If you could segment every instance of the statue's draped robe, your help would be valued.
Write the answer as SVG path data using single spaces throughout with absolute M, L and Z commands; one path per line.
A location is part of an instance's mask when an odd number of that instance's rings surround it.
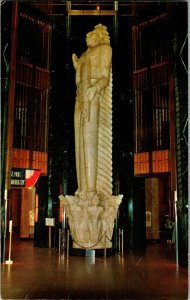
M 97 191 L 107 196 L 112 195 L 112 68 L 110 68 L 110 73 L 109 84 L 106 88 L 101 100 L 100 107 L 99 121 L 98 136 L 98 155 L 97 178 Z
M 112 80 L 111 61 L 112 51 L 110 46 L 106 44 L 101 44 L 89 49 L 82 54 L 77 63 L 76 70 L 77 95 L 75 109 L 75 144 L 76 164 L 78 188 L 76 194 L 80 194 L 83 198 L 85 194 L 89 196 L 91 191 L 95 193 L 102 192 L 108 195 L 112 195 Z M 87 95 L 88 89 L 94 86 L 97 90 L 94 98 L 92 99 Z

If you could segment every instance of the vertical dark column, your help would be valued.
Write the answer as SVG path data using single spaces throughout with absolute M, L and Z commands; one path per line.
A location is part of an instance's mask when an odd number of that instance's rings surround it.
M 127 247 L 130 248 L 141 248 L 145 247 L 146 243 L 146 237 L 145 216 L 145 179 L 143 178 L 134 178 L 132 183 L 131 181 L 131 185 L 130 189 L 127 194 L 128 196 L 127 202 L 128 204 L 128 218 L 126 235 L 127 243 Z
M 71 17 L 69 14 L 69 10 L 71 10 L 71 1 L 67 1 L 67 12 L 65 28 L 65 57 L 66 73 L 65 80 L 69 85 L 70 81 L 70 67 L 71 61 L 70 54 L 71 56 L 70 49 L 71 27 Z M 65 138 L 64 146 L 63 161 L 64 162 L 63 169 L 63 176 L 62 180 L 63 192 L 65 195 L 68 194 L 68 175 L 69 169 L 68 171 L 69 166 L 68 161 L 69 163 L 69 128 L 65 128 Z M 66 94 L 65 101 L 67 102 L 65 107 L 67 108 L 69 104 L 70 100 L 70 89 L 65 89 Z M 69 127 L 69 124 L 64 124 Z
M 114 195 L 118 195 L 120 193 L 119 188 L 119 174 L 118 165 L 119 167 L 118 158 L 118 142 L 117 138 L 118 134 L 118 130 L 116 118 L 118 117 L 116 112 L 118 111 L 115 108 L 117 104 L 116 101 L 117 101 L 118 89 L 118 65 L 118 50 L 117 52 L 118 46 L 118 1 L 114 1 L 113 6 L 113 10 L 114 9 L 116 14 L 114 15 L 113 20 L 113 39 L 112 54 L 113 52 L 112 61 L 113 83 L 112 97 L 113 105 L 113 122 L 112 126 L 113 138 L 113 151 L 112 155 L 113 167 L 113 193 Z M 117 217 L 115 221 L 114 231 L 113 234 L 113 251 L 116 252 L 118 251 L 119 244 L 119 208 L 118 210 Z
M 137 248 L 141 248 L 145 247 L 146 243 L 146 236 L 145 217 L 145 179 L 143 178 L 135 178 L 134 182 L 133 191 L 133 210 L 134 208 L 133 215 L 133 237 L 134 247 Z
M 45 225 L 45 219 L 47 216 L 48 205 L 47 201 L 48 197 L 48 180 L 47 176 L 40 176 L 36 187 L 36 192 L 38 195 L 38 220 L 39 221 L 35 222 L 34 236 L 34 246 L 41 247 L 47 247 L 48 240 L 47 229 Z
M 11 52 L 10 75 L 9 83 L 8 106 L 7 128 L 6 135 L 6 154 L 5 177 L 5 185 L 2 189 L 2 191 L 4 187 L 4 236 L 3 241 L 4 239 L 3 248 L 3 262 L 5 259 L 5 241 L 6 237 L 7 217 L 8 196 L 8 192 L 10 188 L 11 166 L 11 158 L 13 139 L 13 131 L 14 109 L 15 94 L 16 72 L 16 65 L 17 43 L 17 37 L 18 15 L 18 3 L 16 0 L 12 5 L 12 24 L 11 47 Z
M 2 199 L 1 204 L 1 262 L 3 262 L 4 258 L 5 251 L 4 247 L 5 213 L 5 201 L 3 201 L 4 197 L 5 188 L 5 184 L 6 160 L 6 151 L 7 153 L 6 144 L 7 125 L 8 111 L 8 97 L 9 83 L 10 61 L 10 52 L 11 26 L 7 24 L 11 24 L 11 15 L 12 3 L 5 3 L 2 8 L 2 18 L 1 20 L 2 24 L 2 28 L 4 28 L 4 34 L 2 34 L 1 46 L 2 52 L 2 59 L 1 70 L 2 78 L 1 85 L 2 89 L 1 90 L 2 94 L 1 103 L 1 156 L 1 198 Z M 3 14 L 4 10 L 8 10 L 8 13 Z
M 175 44 L 175 48 L 177 52 L 175 58 L 174 84 L 175 86 L 175 116 L 176 138 L 176 153 L 177 183 L 177 199 L 173 200 L 177 200 L 178 240 L 176 241 L 178 245 L 178 253 L 179 264 L 186 267 L 188 266 L 188 202 L 188 146 L 187 142 L 188 136 L 187 132 L 188 122 L 188 100 L 187 85 L 188 75 L 185 61 L 187 58 L 185 52 L 187 49 L 187 42 L 186 38 L 185 33 L 178 32 L 176 35 Z M 183 36 L 183 39 L 180 38 Z
M 171 71 L 171 78 L 173 86 L 171 86 L 173 89 L 170 98 L 170 124 L 172 124 L 172 128 L 170 128 L 171 168 L 171 184 L 172 200 L 175 201 L 175 211 L 176 233 L 176 262 L 185 267 L 188 267 L 188 146 L 187 142 L 188 136 L 188 77 L 187 68 L 188 62 L 187 27 L 187 3 L 182 3 L 178 5 L 168 3 L 169 26 L 170 34 L 172 38 L 173 46 L 172 48 L 173 52 L 173 68 Z

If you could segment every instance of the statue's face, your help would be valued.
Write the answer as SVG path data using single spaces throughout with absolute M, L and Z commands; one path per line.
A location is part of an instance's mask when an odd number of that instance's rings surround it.
M 99 38 L 96 32 L 94 31 L 90 31 L 92 32 L 87 33 L 86 38 L 86 42 L 88 47 L 92 47 L 98 45 L 99 43 Z

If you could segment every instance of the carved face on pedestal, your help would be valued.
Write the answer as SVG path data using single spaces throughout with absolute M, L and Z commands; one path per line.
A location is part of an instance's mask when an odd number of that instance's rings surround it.
M 95 206 L 97 206 L 99 202 L 99 200 L 97 196 L 95 196 L 92 201 L 92 205 Z

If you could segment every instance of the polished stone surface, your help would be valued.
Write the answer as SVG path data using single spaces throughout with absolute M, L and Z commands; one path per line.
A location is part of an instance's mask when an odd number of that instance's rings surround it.
M 33 241 L 21 241 L 18 239 L 13 241 L 12 253 L 11 258 L 14 264 L 10 265 L 2 264 L 1 270 L 2 274 L 1 287 L 1 295 L 2 299 L 141 299 L 165 299 L 178 300 L 188 299 L 188 277 L 187 270 L 180 267 L 176 268 L 174 251 L 170 245 L 162 243 L 149 243 L 145 250 L 134 250 L 128 251 L 122 256 L 117 255 L 108 257 L 93 257 L 59 256 L 57 249 L 39 248 L 33 246 Z

